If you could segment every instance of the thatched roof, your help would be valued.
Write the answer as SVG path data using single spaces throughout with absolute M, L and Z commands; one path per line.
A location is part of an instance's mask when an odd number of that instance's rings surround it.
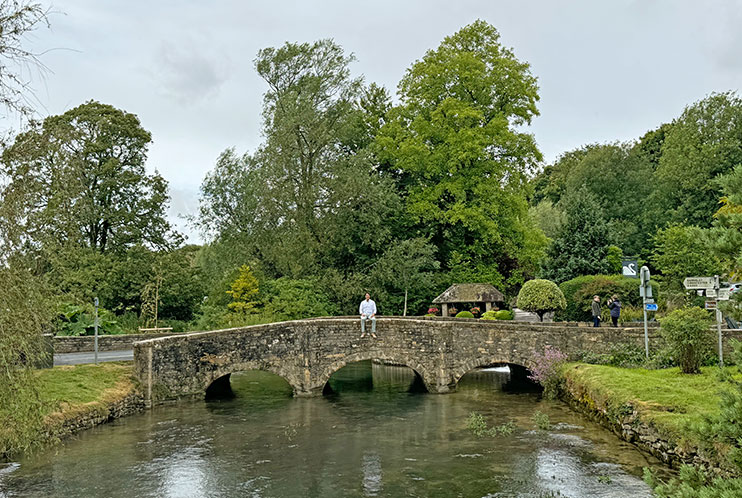
M 504 302 L 504 295 L 491 284 L 473 283 L 467 284 L 454 284 L 432 301 L 436 304 L 449 303 Z

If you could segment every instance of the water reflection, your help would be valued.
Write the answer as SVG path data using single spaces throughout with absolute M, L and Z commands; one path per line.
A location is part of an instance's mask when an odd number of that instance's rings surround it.
M 412 393 L 419 378 L 411 369 L 362 362 L 342 368 L 329 380 L 334 395 L 315 399 L 295 399 L 287 382 L 271 374 L 252 372 L 232 375 L 233 399 L 173 404 L 87 432 L 54 449 L 23 459 L 17 467 L 0 471 L 0 497 L 70 497 L 253 496 L 257 497 L 470 496 L 538 496 L 550 493 L 571 496 L 649 496 L 649 491 L 639 478 L 642 466 L 659 464 L 557 403 L 541 402 L 538 393 L 513 391 L 514 381 L 507 369 L 475 371 L 463 377 L 455 395 L 433 395 Z M 473 410 L 482 414 L 491 426 L 513 421 L 516 427 L 512 435 L 479 439 L 466 429 L 466 420 Z M 548 414 L 556 429 L 546 433 L 533 430 L 532 416 L 536 409 Z

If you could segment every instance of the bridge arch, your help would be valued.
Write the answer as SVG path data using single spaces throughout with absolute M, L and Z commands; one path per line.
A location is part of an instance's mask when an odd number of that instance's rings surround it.
M 275 375 L 281 378 L 287 382 L 295 393 L 301 389 L 301 381 L 280 365 L 258 361 L 249 361 L 220 366 L 208 372 L 203 376 L 202 385 L 202 391 L 205 395 L 210 388 L 217 387 L 224 389 L 227 385 L 219 386 L 214 385 L 219 383 L 228 384 L 231 374 L 247 371 L 264 371 Z
M 429 368 L 417 359 L 386 352 L 363 351 L 349 355 L 330 363 L 324 367 L 318 377 L 318 382 L 314 389 L 324 390 L 325 385 L 329 382 L 331 376 L 339 370 L 349 364 L 362 361 L 375 360 L 406 366 L 415 372 L 422 380 L 428 392 L 435 392 L 436 380 Z
M 453 371 L 453 378 L 456 385 L 464 375 L 478 368 L 499 364 L 504 365 L 515 365 L 527 371 L 529 369 L 524 365 L 522 365 L 523 362 L 514 361 L 510 358 L 505 358 L 500 355 L 496 355 L 492 356 L 482 356 L 466 361 Z

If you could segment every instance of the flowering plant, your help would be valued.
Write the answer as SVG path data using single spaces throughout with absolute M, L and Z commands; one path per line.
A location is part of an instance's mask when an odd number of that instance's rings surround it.
M 458 312 L 458 309 L 454 307 L 450 307 L 452 308 L 449 308 L 449 315 L 455 316 Z
M 470 311 L 473 315 L 478 316 L 481 312 L 480 308 L 475 306 L 470 309 Z
M 439 311 L 440 310 L 436 307 L 430 307 L 428 310 L 428 314 L 430 314 L 434 315 L 438 313 Z
M 532 355 L 528 363 L 528 367 L 531 372 L 528 378 L 542 385 L 544 389 L 544 397 L 551 399 L 557 397 L 562 387 L 563 378 L 562 375 L 562 367 L 567 359 L 567 355 L 559 350 L 547 345 L 543 353 L 535 352 Z

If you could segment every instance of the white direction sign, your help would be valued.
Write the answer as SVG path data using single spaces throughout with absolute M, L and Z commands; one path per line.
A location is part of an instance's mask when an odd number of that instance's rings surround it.
M 724 288 L 726 289 L 719 289 L 718 294 L 718 300 L 729 300 L 731 296 L 731 293 L 729 288 Z
M 717 298 L 717 293 L 715 289 L 711 288 L 707 288 L 706 290 L 705 288 L 705 296 L 708 298 Z
M 686 289 L 705 289 L 714 288 L 714 277 L 688 277 L 684 279 L 683 285 L 684 285 Z

